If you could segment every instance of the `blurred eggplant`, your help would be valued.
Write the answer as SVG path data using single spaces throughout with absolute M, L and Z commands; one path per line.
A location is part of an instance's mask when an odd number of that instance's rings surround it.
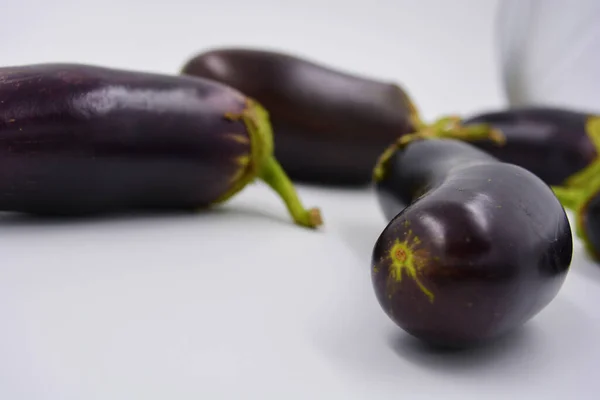
M 0 68 L 0 210 L 47 215 L 86 215 L 137 209 L 151 210 L 198 209 L 224 202 L 257 178 L 266 182 L 281 196 L 296 224 L 312 227 L 321 224 L 320 211 L 304 209 L 290 181 L 273 156 L 272 134 L 267 112 L 258 103 L 231 87 L 205 79 L 120 70 L 80 64 L 37 64 Z
M 270 51 L 234 48 L 223 48 L 200 53 L 188 61 L 181 70 L 182 74 L 212 79 L 236 88 L 259 102 L 269 111 L 274 129 L 275 155 L 293 180 L 319 184 L 352 185 L 364 185 L 370 182 L 371 172 L 380 153 L 400 136 L 415 131 L 421 122 L 416 108 L 405 90 L 396 84 L 353 75 L 291 55 Z
M 502 161 L 512 163 L 528 169 L 550 185 L 560 185 L 565 183 L 569 178 L 589 165 L 597 156 L 596 148 L 590 136 L 590 122 L 599 117 L 592 113 L 575 110 L 553 107 L 532 106 L 503 110 L 486 112 L 463 119 L 461 123 L 466 126 L 474 124 L 487 124 L 500 131 L 505 138 L 505 143 L 501 146 L 485 141 L 472 143 Z

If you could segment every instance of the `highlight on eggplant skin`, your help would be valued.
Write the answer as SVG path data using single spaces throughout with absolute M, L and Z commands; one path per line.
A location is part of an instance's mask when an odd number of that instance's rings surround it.
M 383 310 L 397 325 L 410 334 L 428 343 L 439 346 L 466 347 L 482 344 L 517 329 L 551 303 L 558 293 L 570 268 L 573 250 L 571 229 L 564 209 L 549 187 L 534 174 L 518 166 L 501 162 L 466 142 L 446 139 L 414 140 L 398 150 L 383 165 L 385 173 L 376 184 L 376 190 L 383 212 L 390 221 L 377 240 L 372 253 L 372 281 L 377 299 Z
M 502 147 L 484 140 L 472 143 L 502 161 L 518 165 L 532 172 L 550 185 L 563 185 L 567 179 L 587 166 L 597 157 L 597 151 L 587 132 L 587 123 L 589 119 L 595 117 L 593 113 L 572 109 L 544 106 L 531 106 L 483 112 L 464 118 L 462 124 L 466 126 L 474 124 L 488 124 L 492 127 L 499 130 L 506 138 L 506 142 Z
M 27 213 L 57 215 L 83 215 L 108 213 L 129 210 L 201 209 L 227 200 L 257 178 L 264 180 L 282 197 L 294 221 L 300 225 L 314 227 L 321 223 L 319 211 L 304 209 L 291 183 L 273 156 L 273 145 L 268 114 L 260 104 L 231 87 L 204 79 L 116 69 L 82 64 L 36 64 L 0 68 L 0 210 Z
M 273 51 L 244 48 L 217 48 L 198 54 L 187 61 L 181 70 L 182 74 L 212 79 L 234 87 L 263 104 L 270 114 L 274 129 L 275 155 L 293 180 L 310 183 L 334 185 L 366 185 L 370 183 L 372 169 L 380 153 L 400 136 L 414 131 L 420 122 L 417 110 L 405 90 L 397 85 L 351 74 L 299 57 Z

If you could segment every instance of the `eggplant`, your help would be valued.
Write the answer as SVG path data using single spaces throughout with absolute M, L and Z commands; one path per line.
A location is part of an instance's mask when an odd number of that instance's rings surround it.
M 305 227 L 316 227 L 322 223 L 319 209 L 304 209 L 289 178 L 273 156 L 272 134 L 268 113 L 259 103 L 233 88 L 206 79 L 117 69 L 83 64 L 35 64 L 0 68 L 0 210 L 41 215 L 80 216 L 139 210 L 157 211 L 203 209 L 226 201 L 257 178 L 267 183 L 281 196 L 295 222 Z
M 517 329 L 546 307 L 557 295 L 569 271 L 573 253 L 571 228 L 565 210 L 548 185 L 530 171 L 516 165 L 502 162 L 468 142 L 449 139 L 417 139 L 405 143 L 382 160 L 375 185 L 378 201 L 389 222 L 375 243 L 372 255 L 371 276 L 376 297 L 384 312 L 403 330 L 429 344 L 447 347 L 468 347 L 485 343 Z
M 461 123 L 466 126 L 486 124 L 501 132 L 507 141 L 502 147 L 484 140 L 472 143 L 502 161 L 518 165 L 527 169 L 535 174 L 550 185 L 561 185 L 591 163 L 598 155 L 596 147 L 589 134 L 590 122 L 599 117 L 592 113 L 579 110 L 555 107 L 531 106 L 484 112 L 464 118 Z
M 234 87 L 263 104 L 270 114 L 274 131 L 275 155 L 292 180 L 314 184 L 337 185 L 366 185 L 370 183 L 372 170 L 380 153 L 401 136 L 415 131 L 421 123 L 416 107 L 405 90 L 396 84 L 351 74 L 307 59 L 272 51 L 237 48 L 218 48 L 198 54 L 186 62 L 181 70 L 181 74 L 208 78 Z

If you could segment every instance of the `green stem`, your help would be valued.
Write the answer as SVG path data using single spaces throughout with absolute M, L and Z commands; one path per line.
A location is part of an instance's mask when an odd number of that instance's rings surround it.
M 250 161 L 242 165 L 238 175 L 234 176 L 231 188 L 213 203 L 222 203 L 235 195 L 256 178 L 260 178 L 264 181 L 281 196 L 295 223 L 307 227 L 314 228 L 322 225 L 322 218 L 318 207 L 305 210 L 291 181 L 274 156 L 273 134 L 268 112 L 260 103 L 248 97 L 246 108 L 239 113 L 227 113 L 224 118 L 234 121 L 242 120 L 246 127 L 249 135 L 251 146 Z
M 572 210 L 576 210 L 581 202 L 584 198 L 585 193 L 581 189 L 563 186 L 551 186 L 552 190 L 557 198 L 564 207 Z
M 586 131 L 597 152 L 598 155 L 600 155 L 600 116 L 590 116 L 586 122 Z
M 589 205 L 593 198 L 597 196 L 600 192 L 600 116 L 590 116 L 586 122 L 586 133 L 596 151 L 596 159 L 590 163 L 587 167 L 569 177 L 565 182 L 565 186 L 552 188 L 558 198 L 565 207 L 574 210 L 575 214 L 575 235 L 581 239 L 587 252 L 596 260 L 600 261 L 600 249 L 594 247 L 593 243 L 589 240 L 588 231 L 592 227 L 586 227 L 586 223 L 589 211 Z
M 599 175 L 600 171 L 600 159 L 596 159 L 586 167 L 576 173 L 572 175 L 565 181 L 565 185 L 569 187 L 583 187 L 595 177 Z
M 588 231 L 591 227 L 586 226 L 586 221 L 588 220 L 589 206 L 591 200 L 598 195 L 600 188 L 600 175 L 595 176 L 583 186 L 578 187 L 562 186 L 554 186 L 552 189 L 559 200 L 564 207 L 572 210 L 575 214 L 575 235 L 582 241 L 587 252 L 596 260 L 600 260 L 600 249 L 594 247 L 593 243 L 589 240 Z
M 503 133 L 489 124 L 484 123 L 480 123 L 468 125 L 463 125 L 459 116 L 448 116 L 441 118 L 432 124 L 432 127 L 437 137 L 442 138 L 446 138 L 466 141 L 489 140 L 498 145 L 504 145 L 506 140 Z
M 401 136 L 397 141 L 386 149 L 380 156 L 373 170 L 373 181 L 381 181 L 384 177 L 388 162 L 392 158 L 396 151 L 400 150 L 413 141 L 429 139 L 452 139 L 466 141 L 489 140 L 499 145 L 505 144 L 505 138 L 502 132 L 494 128 L 488 124 L 482 124 L 462 125 L 460 117 L 451 115 L 439 119 L 428 125 L 422 124 L 418 131 Z
M 318 208 L 305 209 L 300 200 L 292 183 L 283 169 L 274 157 L 269 157 L 264 163 L 257 176 L 268 184 L 283 200 L 294 221 L 300 225 L 313 228 L 322 224 L 322 217 Z
M 600 116 L 589 117 L 586 123 L 586 133 L 595 149 L 596 150 L 597 158 L 585 168 L 569 177 L 564 183 L 568 186 L 575 186 L 579 187 L 584 186 L 598 175 L 600 171 L 600 147 Z

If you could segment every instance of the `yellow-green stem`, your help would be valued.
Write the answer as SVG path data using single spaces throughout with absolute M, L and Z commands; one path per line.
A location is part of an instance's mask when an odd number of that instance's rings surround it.
M 309 209 L 305 209 L 300 200 L 292 183 L 283 169 L 273 156 L 266 160 L 259 172 L 258 177 L 268 184 L 281 197 L 293 219 L 298 224 L 308 227 L 316 227 L 322 224 L 322 218 L 319 210 L 315 208 Z
M 282 199 L 296 224 L 307 227 L 314 228 L 323 224 L 321 214 L 318 208 L 305 209 L 301 202 L 292 182 L 275 158 L 273 150 L 273 134 L 268 112 L 255 100 L 247 99 L 247 106 L 241 113 L 227 114 L 225 117 L 231 120 L 241 120 L 246 127 L 250 138 L 250 162 L 242 166 L 243 170 L 234 180 L 230 189 L 213 203 L 222 203 L 241 191 L 247 184 L 258 178 L 266 182 Z
M 587 252 L 595 259 L 599 259 L 600 249 L 595 248 L 589 239 L 587 230 L 585 225 L 587 220 L 588 206 L 594 197 L 600 193 L 600 176 L 596 176 L 587 186 L 581 187 L 557 186 L 553 186 L 552 189 L 558 199 L 565 208 L 573 211 L 575 215 L 575 235 L 582 241 Z
M 583 187 L 592 180 L 594 176 L 598 176 L 600 172 L 600 159 L 595 159 L 586 167 L 572 175 L 565 181 L 565 186 L 570 187 Z
M 598 154 L 600 155 L 600 116 L 595 115 L 588 118 L 586 122 L 586 131 Z
M 562 186 L 556 186 L 552 187 L 555 194 L 564 207 L 571 210 L 575 213 L 575 235 L 581 239 L 587 252 L 596 259 L 600 259 L 600 249 L 596 249 L 589 240 L 586 226 L 588 207 L 594 197 L 599 195 L 600 191 L 600 116 L 590 116 L 586 122 L 586 133 L 590 140 L 596 151 L 596 158 L 588 166 L 569 177 Z
M 384 178 L 388 161 L 392 158 L 396 151 L 400 150 L 410 143 L 417 140 L 434 139 L 453 139 L 466 141 L 489 140 L 499 145 L 505 144 L 505 138 L 501 131 L 497 130 L 488 124 L 482 124 L 462 125 L 460 117 L 451 115 L 439 119 L 428 125 L 423 124 L 418 131 L 401 136 L 398 140 L 387 148 L 380 156 L 373 170 L 373 180 L 377 182 Z
M 600 116 L 589 117 L 586 123 L 586 133 L 590 140 L 596 151 L 596 159 L 585 168 L 569 177 L 565 182 L 565 185 L 571 187 L 575 186 L 579 187 L 587 185 L 596 176 L 600 175 Z
M 555 195 L 562 205 L 566 208 L 575 211 L 578 207 L 581 202 L 585 200 L 584 197 L 585 193 L 581 189 L 564 186 L 552 186 L 552 189 Z

